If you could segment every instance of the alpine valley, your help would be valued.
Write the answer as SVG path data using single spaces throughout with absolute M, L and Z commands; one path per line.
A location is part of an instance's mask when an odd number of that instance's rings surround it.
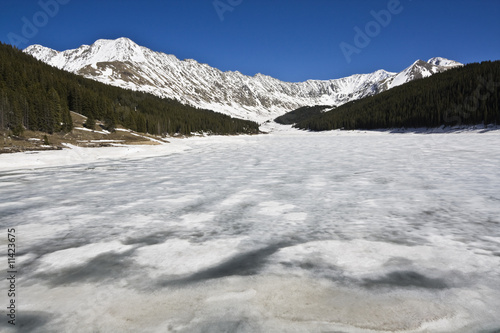
M 248 76 L 236 71 L 224 72 L 207 64 L 202 64 L 192 59 L 180 60 L 173 55 L 157 52 L 138 45 L 128 38 L 119 38 L 115 40 L 100 39 L 91 45 L 83 45 L 78 48 L 61 52 L 39 45 L 31 45 L 23 51 L 52 66 L 107 84 L 133 90 L 150 93 L 160 97 L 167 97 L 195 107 L 212 110 L 238 118 L 250 120 L 260 123 L 273 119 L 295 109 L 306 106 L 321 105 L 339 106 L 348 102 L 377 94 L 416 79 L 424 78 L 463 64 L 443 58 L 433 58 L 427 61 L 417 60 L 407 68 L 398 73 L 380 70 L 367 74 L 358 74 L 343 78 L 328 80 L 310 80 L 303 82 L 284 82 L 263 74 Z
M 149 50 L 124 37 L 60 52 L 35 44 L 24 51 L 0 42 L 0 229 L 4 231 L 0 245 L 8 258 L 3 262 L 10 278 L 3 279 L 4 319 L 0 321 L 0 332 L 166 332 L 189 333 L 215 332 L 476 333 L 500 333 L 500 70 L 500 61 L 462 64 L 442 58 L 419 60 L 397 74 L 381 70 L 334 80 L 289 83 L 261 74 L 250 77 L 237 72 L 223 72 L 208 65 Z M 98 4 L 117 11 L 108 14 L 129 24 L 116 8 L 124 4 Z

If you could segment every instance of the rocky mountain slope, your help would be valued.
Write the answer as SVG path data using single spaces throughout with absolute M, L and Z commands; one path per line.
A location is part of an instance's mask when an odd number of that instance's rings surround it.
M 419 60 L 398 74 L 381 70 L 368 74 L 358 74 L 343 78 L 330 80 L 310 80 L 303 82 L 284 82 L 266 75 L 257 74 L 253 77 L 230 71 L 223 72 L 206 64 L 202 64 L 192 59 L 180 60 L 173 55 L 153 51 L 145 47 L 140 46 L 127 38 L 120 38 L 115 40 L 98 40 L 92 45 L 83 45 L 76 49 L 60 52 L 38 45 L 31 45 L 23 51 L 48 64 L 107 84 L 150 93 L 162 97 L 169 97 L 197 107 L 209 109 L 240 118 L 261 122 L 275 118 L 289 111 L 308 105 L 338 105 L 378 93 L 418 78 L 422 78 L 462 64 L 443 58 L 432 58 L 427 62 Z

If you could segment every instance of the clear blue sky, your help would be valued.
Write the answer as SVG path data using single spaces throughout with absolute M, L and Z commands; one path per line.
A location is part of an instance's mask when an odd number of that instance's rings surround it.
M 333 79 L 357 73 L 366 73 L 381 69 L 400 71 L 418 59 L 426 60 L 435 56 L 441 56 L 465 63 L 500 59 L 500 0 L 458 0 L 450 1 L 400 0 L 398 5 L 396 0 L 218 0 L 219 12 L 214 5 L 214 0 L 157 0 L 152 1 L 120 0 L 40 0 L 48 4 L 54 1 L 65 2 L 52 17 L 43 13 L 39 1 L 17 0 L 1 0 L 0 5 L 0 41 L 11 44 L 12 36 L 16 35 L 25 39 L 17 46 L 24 48 L 31 44 L 40 44 L 60 51 L 91 43 L 100 38 L 112 39 L 125 36 L 146 47 L 174 55 L 181 59 L 192 58 L 223 70 L 236 70 L 248 75 L 262 73 L 287 81 L 301 81 L 309 79 Z M 351 50 L 350 63 L 340 47 L 342 42 L 356 48 L 356 54 Z M 355 26 L 365 33 L 368 25 L 370 42 L 358 37 L 356 46 Z M 379 13 L 385 9 L 390 15 L 390 21 L 382 14 L 383 24 L 377 23 L 371 12 Z M 36 32 L 23 28 L 27 21 L 39 25 Z M 48 6 L 49 12 L 54 10 L 54 6 Z

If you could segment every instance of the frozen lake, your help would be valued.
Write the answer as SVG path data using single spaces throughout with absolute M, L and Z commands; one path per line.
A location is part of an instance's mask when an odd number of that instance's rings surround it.
M 500 323 L 500 136 L 499 131 L 483 134 L 403 134 L 369 133 L 274 134 L 249 137 L 217 138 L 186 140 L 189 151 L 161 157 L 97 162 L 90 164 L 0 173 L 0 223 L 4 234 L 0 243 L 5 254 L 7 227 L 16 227 L 19 270 L 18 283 L 18 332 L 54 332 L 426 332 L 499 332 Z M 16 333 L 2 316 L 0 330 Z M 2 290 L 2 307 L 7 304 L 4 280 Z

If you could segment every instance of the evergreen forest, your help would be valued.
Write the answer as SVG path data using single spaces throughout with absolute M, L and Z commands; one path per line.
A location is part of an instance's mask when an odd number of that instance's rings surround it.
M 285 114 L 276 118 L 275 122 L 286 125 L 291 125 L 318 115 L 322 114 L 327 108 L 331 109 L 335 106 L 319 105 L 315 106 L 307 106 L 301 107 L 295 110 L 288 112 Z

